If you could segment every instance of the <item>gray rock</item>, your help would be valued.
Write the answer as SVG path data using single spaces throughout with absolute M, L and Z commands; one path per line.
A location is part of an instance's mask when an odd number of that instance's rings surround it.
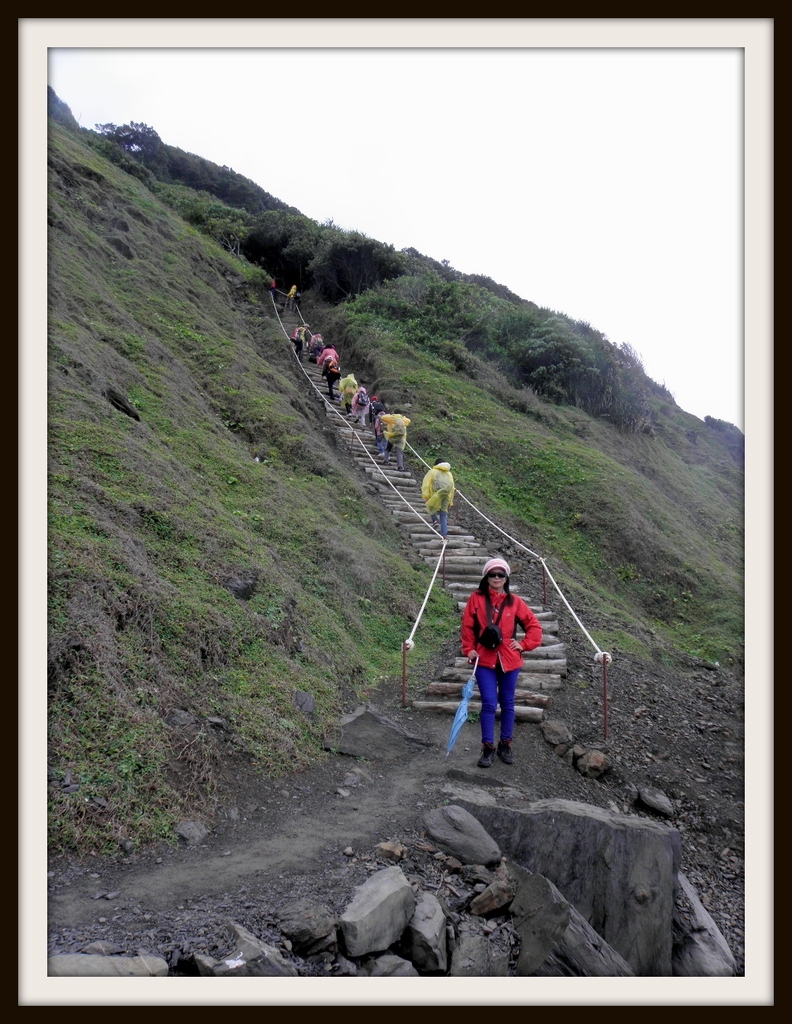
M 293 696 L 293 704 L 309 717 L 313 716 L 315 708 L 315 702 L 312 694 L 302 691 L 296 691 Z
M 394 954 L 386 954 L 367 963 L 360 973 L 370 977 L 419 977 L 418 972 L 410 962 Z
M 542 800 L 520 810 L 464 801 L 466 807 L 501 844 L 507 857 L 528 870 L 547 877 L 598 934 L 627 961 L 632 971 L 639 976 L 670 976 L 675 883 L 682 853 L 679 833 L 669 826 L 643 818 L 617 814 L 591 805 L 565 800 Z
M 609 761 L 605 755 L 600 751 L 595 749 L 588 749 L 577 760 L 575 766 L 580 773 L 590 778 L 599 778 L 609 770 L 611 766 Z
M 500 952 L 492 947 L 487 937 L 481 934 L 464 934 L 459 937 L 452 953 L 451 964 L 448 974 L 452 977 L 508 977 L 508 955 Z
M 450 805 L 427 812 L 424 816 L 424 823 L 429 834 L 441 850 L 456 857 L 465 864 L 487 865 L 499 861 L 501 857 L 501 851 L 498 845 L 483 826 L 480 821 L 464 808 L 457 805 Z
M 80 954 L 61 954 L 48 957 L 48 977 L 165 977 L 168 973 L 168 963 L 162 958 L 143 954 L 133 957 Z
M 521 937 L 520 954 L 516 970 L 517 976 L 568 977 L 632 977 L 634 973 L 625 959 L 609 946 L 564 898 L 552 882 L 539 875 L 525 876 L 518 884 L 518 891 L 511 907 L 514 925 Z
M 223 961 L 209 964 L 210 958 L 203 957 L 206 969 L 210 969 L 213 977 L 293 977 L 298 975 L 297 969 L 283 957 L 276 948 L 263 942 L 242 926 L 235 922 L 228 922 L 235 948 Z
M 441 905 L 437 898 L 431 893 L 424 892 L 419 895 L 414 912 L 402 937 L 402 947 L 409 960 L 420 970 L 427 972 L 446 971 L 448 964 L 448 959 L 446 935 L 446 918 Z
M 674 918 L 673 973 L 675 977 L 732 977 L 737 969 L 735 959 L 725 939 L 700 901 L 694 888 L 684 874 L 680 872 L 678 878 L 680 890 L 690 905 L 692 910 L 689 921 L 685 921 L 677 907 Z
M 674 813 L 674 808 L 672 803 L 668 796 L 661 790 L 649 787 L 639 787 L 638 792 L 638 797 L 641 803 L 646 807 L 656 811 L 666 817 L 673 817 Z
M 574 737 L 567 725 L 559 720 L 543 720 L 540 726 L 544 740 L 554 747 L 562 744 L 566 745 L 574 743 Z
M 571 915 L 571 908 L 563 897 L 554 895 L 557 891 L 547 879 L 539 874 L 529 876 L 519 888 L 511 907 L 515 928 L 520 933 L 521 945 L 516 972 L 518 976 L 530 976 L 538 970 L 566 931 Z
M 392 759 L 404 755 L 406 751 L 425 748 L 430 745 L 425 741 L 412 735 L 369 705 L 363 705 L 351 714 L 341 719 L 337 728 L 325 738 L 323 745 L 325 749 L 333 749 L 342 753 L 375 761 Z
M 336 918 L 327 907 L 308 898 L 304 898 L 294 902 L 278 916 L 282 933 L 292 942 L 295 952 L 304 957 L 325 951 L 337 951 Z
M 165 722 L 173 728 L 180 729 L 184 729 L 197 728 L 199 721 L 195 716 L 183 709 L 173 708 L 165 717 Z
M 91 942 L 83 948 L 81 953 L 108 956 L 119 954 L 123 952 L 123 948 L 115 943 L 103 941 Z
M 414 912 L 416 900 L 411 887 L 400 867 L 394 866 L 374 873 L 357 891 L 354 898 L 341 917 L 339 923 L 347 954 L 351 956 L 362 956 L 368 953 L 384 951 L 401 936 Z
M 208 834 L 208 830 L 200 822 L 190 821 L 182 821 L 176 827 L 176 832 L 179 838 L 188 846 L 198 846 L 205 840 Z

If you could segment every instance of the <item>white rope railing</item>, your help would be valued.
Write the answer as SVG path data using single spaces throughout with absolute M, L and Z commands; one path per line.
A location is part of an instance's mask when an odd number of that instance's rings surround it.
M 576 623 L 595 651 L 595 662 L 605 665 L 612 663 L 612 657 L 608 652 L 603 652 L 591 636 L 569 603 L 549 569 L 546 560 L 501 528 L 472 503 L 460 490 L 456 488 L 456 494 L 464 500 L 478 515 L 510 541 L 529 554 L 533 558 L 542 565 L 543 570 Z M 411 451 L 426 467 L 430 466 L 412 446 L 408 445 Z
M 352 424 L 347 422 L 336 407 L 324 396 L 303 365 L 295 349 L 294 356 L 306 379 L 324 402 L 348 427 L 366 455 L 398 497 L 442 542 L 441 552 L 416 620 L 408 638 L 402 644 L 402 706 L 406 700 L 406 653 L 414 648 L 414 638 L 439 570 L 444 560 L 447 538 L 443 538 L 431 523 L 405 498 L 373 457 Z M 512 543 L 526 552 L 541 565 L 545 576 L 551 583 L 566 608 L 581 631 L 595 651 L 594 662 L 602 666 L 603 678 L 604 733 L 606 740 L 608 729 L 607 702 L 607 666 L 612 663 L 612 655 L 600 649 L 566 598 L 550 570 L 545 559 L 505 531 L 472 502 L 457 488 L 456 493 L 475 513 Z M 275 314 L 287 340 L 291 340 L 279 314 L 274 298 L 271 294 Z M 406 446 L 427 469 L 431 468 L 427 461 L 406 441 Z M 302 314 L 296 309 L 301 321 L 305 324 Z
M 342 421 L 344 426 L 349 428 L 363 451 L 382 478 L 392 489 L 409 510 L 413 513 L 440 539 L 444 540 L 439 532 L 429 520 L 425 518 L 423 513 L 416 509 L 398 489 L 384 471 L 382 467 L 373 456 L 358 433 L 329 399 L 322 392 L 303 365 L 296 351 L 293 350 L 294 357 L 301 371 L 308 382 L 329 409 Z M 291 340 L 286 327 L 279 316 L 277 308 L 273 299 L 273 305 L 281 328 L 287 340 Z

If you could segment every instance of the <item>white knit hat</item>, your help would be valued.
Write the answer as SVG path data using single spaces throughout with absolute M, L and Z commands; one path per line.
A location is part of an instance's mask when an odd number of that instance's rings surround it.
M 482 576 L 486 576 L 491 570 L 499 568 L 504 570 L 507 576 L 511 575 L 510 567 L 505 560 L 496 557 L 487 561 L 483 568 Z

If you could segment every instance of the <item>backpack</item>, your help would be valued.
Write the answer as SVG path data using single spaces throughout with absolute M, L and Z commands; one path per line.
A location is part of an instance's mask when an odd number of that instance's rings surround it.
M 327 376 L 331 375 L 340 377 L 340 368 L 336 360 L 332 357 L 328 357 L 324 362 L 323 366 L 322 375 Z
M 392 424 L 390 428 L 390 434 L 395 437 L 406 436 L 406 428 L 401 417 L 397 417 Z
M 365 393 L 360 393 L 357 397 L 357 403 L 359 407 L 364 407 L 368 405 L 370 400 L 368 395 Z

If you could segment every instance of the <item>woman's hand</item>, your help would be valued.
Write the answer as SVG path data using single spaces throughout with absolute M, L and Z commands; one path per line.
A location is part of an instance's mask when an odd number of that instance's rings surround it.
M 520 641 L 514 638 L 510 639 L 510 645 L 511 649 L 516 651 L 522 654 L 523 653 Z
M 467 656 L 468 663 L 471 665 L 475 664 L 477 656 L 475 650 L 469 652 Z

